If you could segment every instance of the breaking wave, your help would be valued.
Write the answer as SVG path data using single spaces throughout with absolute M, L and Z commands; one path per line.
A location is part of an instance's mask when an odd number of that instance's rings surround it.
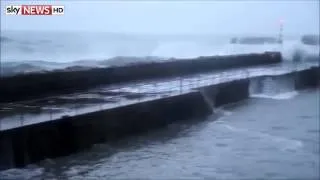
M 65 62 L 90 59 L 91 60 L 107 59 L 117 56 L 133 56 L 137 57 L 148 56 L 171 57 L 194 57 L 210 55 L 222 55 L 280 50 L 290 54 L 290 50 L 300 45 L 297 38 L 284 41 L 284 45 L 281 47 L 277 44 L 246 45 L 230 44 L 231 36 L 192 36 L 188 36 L 177 38 L 173 37 L 157 36 L 130 35 L 110 33 L 83 33 L 41 32 L 3 32 L 1 38 L 1 58 L 6 61 L 33 60 L 42 60 L 58 62 Z
M 298 93 L 295 89 L 295 84 L 293 76 L 289 75 L 284 75 L 286 76 L 263 77 L 256 78 L 250 80 L 250 84 L 249 89 L 250 93 L 250 97 L 255 98 L 266 98 L 270 99 L 281 100 L 290 99 L 298 95 Z
M 296 91 L 290 91 L 292 92 L 287 92 L 274 95 L 258 94 L 251 95 L 251 97 L 258 98 L 262 98 L 273 99 L 278 100 L 291 99 L 298 95 L 298 92 Z
M 224 55 L 250 53 L 258 53 L 268 51 L 281 51 L 283 55 L 284 59 L 291 60 L 297 48 L 303 49 L 307 49 L 311 52 L 317 54 L 319 47 L 305 47 L 299 42 L 298 38 L 285 40 L 283 46 L 276 44 L 261 44 L 257 45 L 231 44 L 230 42 L 231 36 L 178 36 L 131 35 L 112 33 L 81 33 L 59 32 L 2 32 L 1 41 L 1 58 L 4 68 L 8 67 L 12 69 L 30 69 L 30 71 L 47 70 L 77 66 L 93 67 L 121 65 L 139 62 L 161 61 L 171 58 L 193 58 L 201 56 Z

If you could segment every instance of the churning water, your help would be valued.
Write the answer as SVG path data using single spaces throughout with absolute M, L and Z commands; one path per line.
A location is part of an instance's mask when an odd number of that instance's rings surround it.
M 169 35 L 130 35 L 113 33 L 65 32 L 23 32 L 6 31 L 1 33 L 1 66 L 3 75 L 10 75 L 27 72 L 34 72 L 38 71 L 42 72 L 55 69 L 63 69 L 69 66 L 68 70 L 76 68 L 119 66 L 125 65 L 132 63 L 150 62 L 171 60 L 171 58 L 182 58 L 187 59 L 202 56 L 227 55 L 234 54 L 261 53 L 268 51 L 278 51 L 282 53 L 284 60 L 292 60 L 297 53 L 315 57 L 319 57 L 319 45 L 305 45 L 300 42 L 300 37 L 292 37 L 285 39 L 282 45 L 276 43 L 270 44 L 230 44 L 231 35 L 179 35 L 175 36 Z
M 63 179 L 134 179 L 138 178 L 149 179 L 201 179 L 205 178 L 212 179 L 255 179 L 259 178 L 272 179 L 319 179 L 319 132 L 319 90 L 306 90 L 298 93 L 294 96 L 286 96 L 286 98 L 266 98 L 254 97 L 242 102 L 224 107 L 222 111 L 205 119 L 198 119 L 172 124 L 163 129 L 114 142 L 96 145 L 90 150 L 69 156 L 56 159 L 48 159 L 36 165 L 31 165 L 22 169 L 12 169 L 0 172 L 1 179 L 15 179 L 19 178 L 32 179 L 42 178 Z
M 281 80 L 265 79 L 265 89 L 253 92 L 250 99 L 243 102 L 225 107 L 216 114 L 204 119 L 194 119 L 187 122 L 181 122 L 169 125 L 167 128 L 114 142 L 96 145 L 88 151 L 56 159 L 47 159 L 35 165 L 31 165 L 21 169 L 11 169 L 0 172 L 0 179 L 112 179 L 142 178 L 153 179 L 195 179 L 199 178 L 218 179 L 255 179 L 260 178 L 271 179 L 275 178 L 302 179 L 319 179 L 319 90 L 310 90 L 299 92 L 292 91 L 290 85 Z M 38 60 L 58 62 L 68 62 L 76 60 L 94 60 L 105 59 L 117 56 L 145 56 L 168 57 L 181 57 L 185 58 L 210 55 L 222 55 L 240 53 L 260 52 L 279 49 L 278 45 L 229 45 L 229 37 L 185 38 L 157 38 L 148 36 L 136 37 L 115 34 L 35 33 L 17 33 L 11 32 L 1 38 L 1 59 L 5 62 L 20 61 L 24 62 Z M 288 40 L 284 42 L 285 56 L 291 54 L 292 48 L 297 44 L 297 40 Z M 277 90 L 268 87 L 279 87 L 279 83 L 283 85 Z
M 179 58 L 192 58 L 200 56 L 219 55 L 272 51 L 283 51 L 284 54 L 290 56 L 297 46 L 303 46 L 299 41 L 300 37 L 285 39 L 284 44 L 282 48 L 277 44 L 245 45 L 231 44 L 229 43 L 232 36 L 204 35 L 175 36 L 145 35 L 131 35 L 111 33 L 94 33 L 84 32 L 80 33 L 70 32 L 33 32 L 23 31 L 19 32 L 11 31 L 6 31 L 1 33 L 1 58 L 3 62 L 22 61 L 33 61 L 38 60 L 56 62 L 67 62 L 79 60 L 105 60 L 117 56 L 131 56 L 142 57 L 146 56 L 170 58 L 172 57 Z

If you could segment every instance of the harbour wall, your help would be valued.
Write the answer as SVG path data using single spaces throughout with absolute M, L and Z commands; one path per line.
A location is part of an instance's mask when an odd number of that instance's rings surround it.
M 282 61 L 282 55 L 278 52 L 265 52 L 267 53 L 255 54 L 221 56 L 201 57 L 193 59 L 180 59 L 164 62 L 152 63 L 134 64 L 129 66 L 100 68 L 95 68 L 86 70 L 62 71 L 55 71 L 43 73 L 37 73 L 23 74 L 7 77 L 0 77 L 0 103 L 28 100 L 49 96 L 70 93 L 77 91 L 83 91 L 97 86 L 132 82 L 149 79 L 155 79 L 172 77 L 216 70 L 222 70 L 226 69 L 278 63 Z
M 160 128 L 176 121 L 186 120 L 195 117 L 205 117 L 215 112 L 214 109 L 229 103 L 237 102 L 248 98 L 251 93 L 266 93 L 263 89 L 270 89 L 277 92 L 277 88 L 287 81 L 286 87 L 292 87 L 293 89 L 302 89 L 319 86 L 319 68 L 313 68 L 303 71 L 271 76 L 264 76 L 246 79 L 242 79 L 224 83 L 199 88 L 189 93 L 126 106 L 72 117 L 68 117 L 58 120 L 23 127 L 1 132 L 0 137 L 0 169 L 5 169 L 15 167 L 21 167 L 30 163 L 34 163 L 47 158 L 52 158 L 69 155 L 73 153 L 89 148 L 94 144 L 111 141 L 126 136 L 138 133 L 151 131 L 156 128 Z

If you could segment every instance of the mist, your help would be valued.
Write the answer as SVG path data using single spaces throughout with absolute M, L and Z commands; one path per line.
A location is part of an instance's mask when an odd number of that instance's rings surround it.
M 29 4 L 53 4 L 65 6 L 65 15 L 61 16 L 6 16 L 3 7 L 1 14 L 1 30 L 19 30 L 42 31 L 79 31 L 102 32 L 109 32 L 143 34 L 254 34 L 273 34 L 278 32 L 280 19 L 284 21 L 284 34 L 292 34 L 319 33 L 319 1 L 283 1 L 228 1 L 224 2 L 216 1 L 176 1 L 172 2 L 166 1 L 162 2 L 158 1 L 131 1 L 127 2 L 99 1 L 39 1 L 35 2 L 27 1 L 1 1 L 1 7 L 8 5 Z
M 292 55 L 301 45 L 299 38 L 305 34 L 319 34 L 319 1 L 283 1 L 166 1 L 54 1 L 1 1 L 1 61 L 6 62 L 20 61 L 25 62 L 35 61 L 68 62 L 83 60 L 108 60 L 117 56 L 136 57 L 144 57 L 149 56 L 162 58 L 193 58 L 201 56 L 224 55 L 244 53 L 258 53 L 266 51 L 282 51 L 284 56 L 290 59 Z M 5 15 L 5 5 L 21 5 L 23 4 L 41 4 L 64 5 L 64 15 L 58 16 L 13 16 Z M 279 37 L 280 21 L 283 21 L 283 33 L 285 40 L 282 50 L 278 44 L 266 45 L 230 45 L 230 38 L 249 35 L 259 35 L 275 37 Z M 307 47 L 315 55 L 319 47 Z M 116 60 L 120 65 L 123 61 Z

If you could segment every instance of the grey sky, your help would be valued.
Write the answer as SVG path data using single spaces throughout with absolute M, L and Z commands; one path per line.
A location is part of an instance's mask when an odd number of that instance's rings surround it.
M 200 2 L 182 1 L 165 2 L 145 1 L 114 2 L 96 1 L 71 1 L 49 2 L 39 1 L 35 4 L 42 4 L 44 3 L 65 5 L 65 16 L 39 16 L 35 17 L 21 16 L 6 16 L 4 13 L 4 6 L 13 4 L 18 5 L 22 3 L 18 1 L 1 1 L 1 30 L 73 30 L 117 32 L 134 33 L 145 33 L 164 34 L 187 33 L 197 34 L 210 33 L 220 33 L 224 34 L 231 33 L 273 33 L 278 32 L 280 19 L 284 19 L 284 29 L 285 33 L 319 33 L 319 1 L 316 0 L 294 1 L 275 0 L 271 1 L 230 1 L 204 1 Z M 23 0 L 24 5 L 29 3 Z

